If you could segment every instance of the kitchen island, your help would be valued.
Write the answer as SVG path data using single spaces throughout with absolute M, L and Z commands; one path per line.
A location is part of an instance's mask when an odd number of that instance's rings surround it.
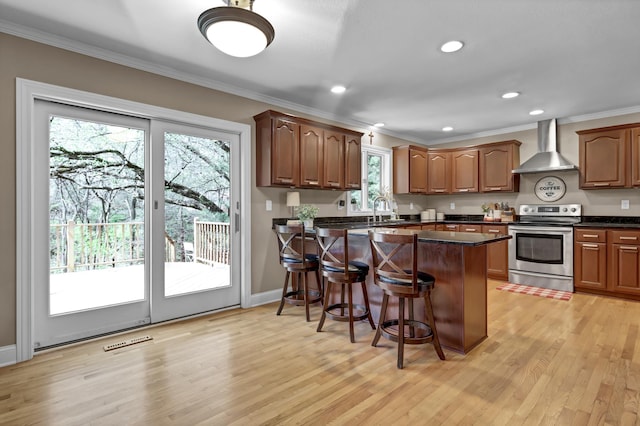
M 375 228 L 378 231 L 407 234 L 417 233 L 419 241 L 418 261 L 420 270 L 432 274 L 436 280 L 435 287 L 432 293 L 432 301 L 437 329 L 442 346 L 450 350 L 461 353 L 467 353 L 487 337 L 487 245 L 512 238 L 507 235 L 441 231 L 425 231 L 396 228 Z M 367 229 L 350 229 L 349 234 L 349 245 L 350 259 L 367 263 L 372 268 L 367 278 L 367 288 L 369 295 L 371 310 L 375 320 L 378 321 L 383 292 L 374 283 L 372 262 Z M 415 299 L 416 312 L 424 312 L 422 299 Z M 397 305 L 389 308 L 388 315 L 394 315 L 397 311 Z

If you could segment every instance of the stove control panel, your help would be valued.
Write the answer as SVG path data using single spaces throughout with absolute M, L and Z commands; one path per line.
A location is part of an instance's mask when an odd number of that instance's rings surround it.
M 578 217 L 582 216 L 582 208 L 581 204 L 547 204 L 543 205 L 537 204 L 531 205 L 520 205 L 518 212 L 519 216 L 543 216 L 547 217 L 560 216 L 565 216 Z

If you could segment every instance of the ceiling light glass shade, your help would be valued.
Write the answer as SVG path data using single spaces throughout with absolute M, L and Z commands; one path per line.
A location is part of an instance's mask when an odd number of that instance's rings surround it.
M 521 94 L 518 92 L 507 92 L 502 95 L 502 98 L 507 99 L 511 99 L 519 96 Z
M 262 16 L 250 10 L 234 7 L 216 7 L 203 12 L 198 19 L 198 27 L 205 38 L 222 52 L 235 57 L 248 57 L 256 55 L 265 49 L 274 40 L 275 32 L 271 24 Z
M 450 41 L 443 44 L 440 48 L 442 52 L 447 53 L 452 53 L 457 51 L 461 49 L 464 45 L 461 41 L 453 40 L 455 41 Z

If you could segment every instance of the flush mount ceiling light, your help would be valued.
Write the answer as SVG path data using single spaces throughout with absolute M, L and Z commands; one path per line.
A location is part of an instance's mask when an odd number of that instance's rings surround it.
M 379 123 L 375 123 L 374 126 L 375 127 L 384 127 L 385 125 L 385 123 L 381 122 L 377 122 Z
M 518 92 L 506 92 L 508 93 L 504 93 L 501 97 L 504 99 L 511 99 L 519 96 L 521 94 Z
M 544 110 L 540 109 L 536 109 L 529 112 L 529 114 L 533 116 L 535 115 L 539 115 L 544 113 Z
M 264 17 L 252 11 L 254 0 L 224 0 L 228 6 L 217 7 L 207 10 L 200 15 L 197 22 L 199 30 L 208 41 L 221 51 L 229 55 L 237 57 L 248 57 L 253 56 L 261 52 L 273 41 L 275 34 L 273 26 Z
M 344 86 L 340 85 L 336 85 L 331 88 L 331 92 L 335 94 L 340 94 L 345 92 L 346 90 L 346 88 Z
M 449 132 L 453 130 L 453 127 L 449 126 L 446 126 L 442 128 L 442 131 L 447 132 Z
M 440 48 L 440 50 L 444 53 L 451 53 L 455 52 L 459 50 L 464 46 L 463 42 L 455 40 L 451 41 L 449 41 L 443 44 Z

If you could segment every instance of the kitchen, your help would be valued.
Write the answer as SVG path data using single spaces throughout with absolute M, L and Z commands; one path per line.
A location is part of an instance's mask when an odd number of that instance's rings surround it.
M 252 117 L 270 108 L 283 109 L 264 100 L 251 100 L 238 95 L 200 86 L 137 68 L 130 63 L 117 63 L 64 48 L 62 41 L 56 46 L 19 36 L 15 31 L 0 33 L 0 46 L 4 58 L 9 56 L 12 61 L 2 61 L 0 72 L 3 81 L 0 126 L 7 155 L 0 160 L 0 175 L 5 183 L 0 210 L 4 252 L 0 266 L 6 273 L 0 289 L 1 310 L 0 347 L 16 346 L 16 300 L 18 296 L 15 285 L 18 273 L 16 265 L 15 196 L 15 167 L 16 114 L 15 78 L 23 78 L 158 105 L 170 106 L 174 108 L 252 125 Z M 250 254 L 252 278 L 250 293 L 251 305 L 276 300 L 282 281 L 282 272 L 279 268 L 271 226 L 272 218 L 290 216 L 285 197 L 290 188 L 260 188 L 250 185 L 252 248 Z M 482 214 L 481 205 L 488 201 L 505 202 L 512 206 L 541 203 L 534 193 L 534 185 L 545 173 L 521 175 L 519 193 L 501 193 L 499 197 L 487 194 L 441 195 L 395 195 L 400 214 L 416 214 L 430 207 L 446 214 Z M 579 189 L 579 171 L 566 171 L 555 174 L 566 183 L 566 193 L 560 202 L 582 205 L 584 216 L 640 216 L 640 201 L 637 190 L 630 188 L 587 191 Z M 576 132 L 581 130 L 640 122 L 640 109 L 621 108 L 588 108 L 589 113 L 569 117 L 559 116 L 558 149 L 572 163 L 579 164 L 578 136 Z M 537 134 L 534 119 L 527 117 L 527 125 L 516 128 L 505 128 L 493 134 L 476 135 L 440 145 L 454 148 L 506 140 L 520 140 L 520 158 L 526 160 L 537 152 Z M 320 209 L 319 216 L 328 217 L 343 216 L 338 202 L 345 197 L 343 192 L 301 189 L 301 202 L 316 204 Z M 411 142 L 396 136 L 373 130 L 374 138 L 363 137 L 362 143 L 388 148 Z M 289 113 L 346 126 L 333 118 L 320 117 L 312 112 L 284 108 Z M 370 129 L 347 126 L 367 133 Z M 268 200 L 272 201 L 270 211 L 265 207 Z M 622 207 L 624 200 L 628 200 L 628 209 Z

